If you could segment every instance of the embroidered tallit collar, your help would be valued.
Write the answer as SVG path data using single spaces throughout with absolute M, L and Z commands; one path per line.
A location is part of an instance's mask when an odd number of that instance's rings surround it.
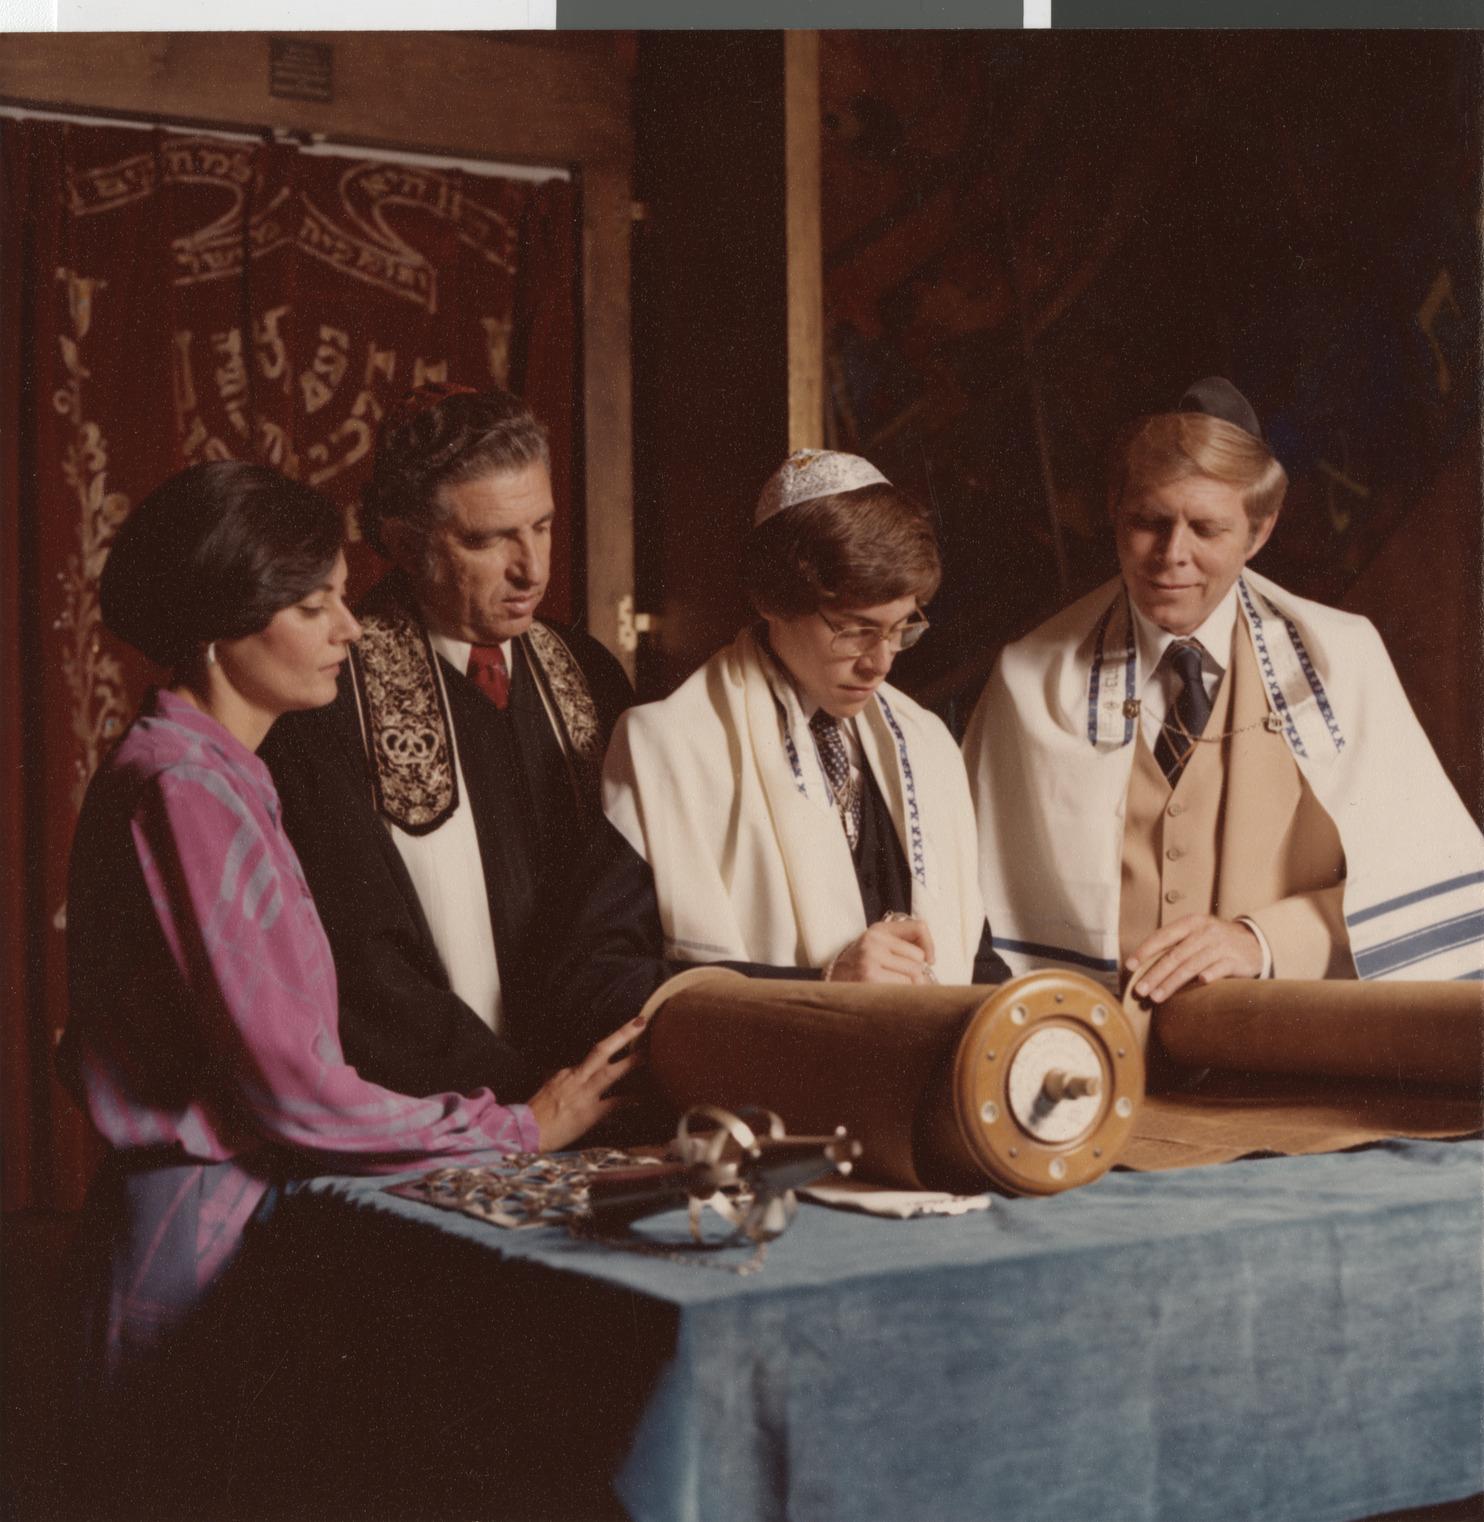
M 1284 610 L 1285 593 L 1274 584 L 1249 571 L 1239 576 L 1235 585 L 1237 609 L 1250 631 L 1271 710 L 1294 756 L 1322 760 L 1339 754 L 1347 745 L 1323 682 L 1295 619 Z M 1136 682 L 1138 651 L 1132 602 L 1121 579 L 1108 585 L 1114 597 L 1091 635 L 1091 664 L 1086 693 L 1086 733 L 1089 744 L 1101 752 L 1116 750 L 1132 742 L 1139 711 Z
M 783 748 L 796 791 L 828 812 L 834 812 L 835 800 L 822 759 L 809 731 L 802 693 L 768 644 L 765 624 L 759 623 L 739 637 L 737 644 L 745 666 L 748 650 L 752 652 L 773 699 Z M 878 743 L 884 743 L 887 754 L 894 754 L 902 791 L 902 838 L 914 878 L 926 886 L 928 877 L 915 775 L 902 728 L 888 701 L 886 684 L 882 684 L 857 718 L 854 737 L 860 749 L 860 766 L 867 766 L 865 730 L 879 721 Z M 808 735 L 807 753 L 814 763 L 807 768 L 801 755 L 800 735 Z M 877 782 L 885 780 L 883 766 L 877 770 Z
M 458 808 L 459 796 L 446 694 L 427 630 L 418 613 L 409 580 L 398 570 L 377 583 L 358 611 L 363 635 L 352 649 L 351 661 L 377 811 L 409 834 L 423 835 L 439 828 Z

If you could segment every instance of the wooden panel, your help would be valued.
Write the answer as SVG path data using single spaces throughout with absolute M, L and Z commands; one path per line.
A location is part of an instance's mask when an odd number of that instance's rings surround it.
M 731 638 L 749 616 L 738 579 L 738 557 L 763 483 L 787 453 L 786 243 L 784 233 L 783 34 L 752 29 L 727 33 L 647 31 L 640 34 L 635 82 L 636 193 L 645 206 L 634 248 L 635 538 L 645 610 L 659 613 L 660 628 L 640 653 L 641 696 L 662 697 Z
M 589 55 L 511 44 L 469 34 L 389 33 L 294 34 L 334 44 L 334 102 L 331 106 L 269 97 L 267 33 L 11 34 L 0 52 L 0 93 L 11 100 L 52 107 L 85 106 L 127 114 L 332 134 L 342 140 L 560 164 L 627 164 L 630 155 L 627 88 L 619 67 Z
M 23 744 L 29 681 L 34 684 L 38 664 L 22 610 L 26 581 L 36 582 L 34 555 L 26 554 L 22 492 L 34 488 L 35 460 L 28 430 L 6 425 L 0 432 L 0 480 L 25 484 L 0 494 L 0 765 L 5 784 L 0 785 L 0 1121 L 3 1149 L 3 1200 L 7 1209 L 32 1198 L 36 1126 L 34 1111 L 35 1065 L 27 1016 L 32 1005 L 27 908 L 28 870 L 26 801 L 32 792 L 24 787 L 26 748 Z M 0 292 L 0 414 L 8 420 L 35 406 L 34 386 L 22 378 L 34 373 L 29 351 L 35 328 L 30 292 L 34 289 L 34 254 L 28 246 L 6 264 L 23 272 Z M 21 231 L 12 223 L 4 231 L 14 239 Z
M 618 656 L 632 679 L 635 671 L 635 639 L 633 633 L 634 554 L 631 471 L 632 448 L 631 387 L 629 363 L 630 183 L 627 172 L 600 169 L 582 174 L 583 232 L 583 403 L 586 426 L 586 573 L 588 631 Z
M 784 34 L 784 57 L 788 384 L 788 450 L 824 446 L 823 288 L 821 226 L 821 135 L 819 77 L 819 32 L 797 29 Z

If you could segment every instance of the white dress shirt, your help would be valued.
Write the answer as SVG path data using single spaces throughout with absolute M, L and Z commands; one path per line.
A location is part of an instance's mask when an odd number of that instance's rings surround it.
M 1213 699 L 1230 660 L 1237 616 L 1237 591 L 1234 583 L 1206 620 L 1190 635 L 1176 636 L 1154 624 L 1131 602 L 1136 638 L 1141 726 L 1146 743 L 1152 752 L 1165 719 L 1183 685 L 1178 673 L 1163 661 L 1168 648 L 1177 642 L 1194 643 L 1200 646 L 1203 679 L 1208 699 Z
M 499 971 L 488 907 L 488 896 L 475 822 L 462 769 L 457 737 L 450 723 L 449 734 L 458 789 L 458 805 L 451 816 L 433 832 L 416 836 L 389 822 L 387 826 L 406 867 L 452 989 L 495 1033 L 500 1030 L 503 1008 Z M 457 671 L 466 673 L 471 644 L 430 632 L 432 647 Z M 507 666 L 511 657 L 508 641 L 504 647 Z
M 456 670 L 466 675 L 471 652 L 473 648 L 471 643 L 429 630 L 429 637 L 434 650 Z M 499 646 L 505 661 L 507 672 L 511 669 L 513 640 L 504 640 Z

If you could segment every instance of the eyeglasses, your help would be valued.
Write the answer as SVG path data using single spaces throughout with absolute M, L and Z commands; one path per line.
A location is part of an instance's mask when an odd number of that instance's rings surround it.
M 842 627 L 831 621 L 821 609 L 819 616 L 833 634 L 830 647 L 833 654 L 859 657 L 871 653 L 883 640 L 894 655 L 915 645 L 931 625 L 920 613 L 890 629 L 884 629 L 868 626 Z

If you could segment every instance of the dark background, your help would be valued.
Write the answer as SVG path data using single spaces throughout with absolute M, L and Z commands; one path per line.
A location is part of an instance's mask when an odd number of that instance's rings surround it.
M 1111 438 L 1134 415 L 1171 406 L 1191 379 L 1222 372 L 1249 394 L 1293 483 L 1278 532 L 1255 566 L 1298 593 L 1365 612 L 1381 626 L 1424 723 L 1469 805 L 1480 808 L 1478 466 L 1479 38 L 1466 32 L 850 32 L 822 33 L 823 218 L 830 445 L 863 453 L 936 512 L 947 571 L 929 636 L 893 676 L 961 729 L 999 647 L 1116 570 L 1101 472 Z M 663 694 L 730 637 L 746 616 L 733 568 L 759 486 L 787 451 L 777 399 L 786 375 L 782 333 L 782 115 L 776 33 L 638 33 L 634 69 L 635 176 L 634 333 L 638 605 L 661 613 L 661 631 L 641 652 L 641 695 Z

